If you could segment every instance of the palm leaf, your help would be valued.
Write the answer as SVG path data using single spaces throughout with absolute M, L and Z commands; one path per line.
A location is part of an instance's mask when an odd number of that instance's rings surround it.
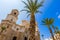
M 50 18 L 49 21 L 51 25 L 54 21 L 54 19 Z
M 49 19 L 47 18 L 45 19 L 41 22 L 47 25 L 49 25 L 53 24 L 54 20 L 53 22 L 53 19 Z
M 31 14 L 28 14 L 27 17 L 28 18 Z
M 27 9 L 31 10 L 30 7 L 26 2 L 22 1 L 26 6 L 23 8 L 27 8 Z
M 59 30 L 57 26 L 55 27 L 57 31 L 58 30 Z
M 31 4 L 32 6 L 33 4 L 33 0 L 30 0 Z
M 37 11 L 34 13 L 38 13 L 42 14 L 42 12 L 41 11 Z
M 42 0 L 40 4 L 43 4 L 44 2 L 44 0 Z
M 35 0 L 35 5 L 37 5 L 38 0 Z
M 27 7 L 28 5 L 26 2 L 22 1 Z
M 45 23 L 45 20 L 42 20 L 42 23 Z
M 40 5 L 42 5 L 44 1 L 42 0 L 41 3 L 38 3 L 38 0 L 27 0 L 27 3 L 23 1 L 22 1 L 25 5 L 24 9 L 25 8 L 29 10 L 22 10 L 25 11 L 28 13 L 43 13 L 39 11 L 38 12 L 38 8 L 42 6 Z
M 24 9 L 19 12 L 26 11 L 31 12 L 29 10 L 25 9 Z
M 54 24 L 53 26 L 52 24 L 52 28 L 55 30 Z
M 30 0 L 27 0 L 28 3 L 31 7 L 31 4 Z
M 31 8 L 28 6 L 23 7 L 31 11 Z
M 37 9 L 42 6 L 44 5 L 42 5 L 44 2 L 44 0 L 42 0 L 40 4 L 39 2 L 37 5 Z

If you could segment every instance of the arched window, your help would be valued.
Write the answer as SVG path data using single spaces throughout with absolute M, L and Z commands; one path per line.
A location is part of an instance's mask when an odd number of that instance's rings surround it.
M 27 37 L 25 37 L 24 40 L 27 40 Z
M 7 25 L 7 28 L 9 28 L 9 25 Z
M 18 38 L 14 36 L 13 39 L 14 40 L 16 40 Z
M 13 19 L 10 20 L 13 21 Z

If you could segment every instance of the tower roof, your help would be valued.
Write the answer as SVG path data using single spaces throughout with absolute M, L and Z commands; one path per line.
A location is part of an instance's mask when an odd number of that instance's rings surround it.
M 13 9 L 12 11 L 16 11 L 19 12 L 17 9 Z
M 19 13 L 20 12 L 16 9 L 14 9 L 11 11 L 11 15 L 15 15 L 13 16 L 18 17 Z

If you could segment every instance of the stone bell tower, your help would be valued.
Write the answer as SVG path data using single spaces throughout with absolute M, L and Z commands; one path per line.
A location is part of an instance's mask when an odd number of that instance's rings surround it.
M 8 20 L 12 22 L 15 22 L 15 24 L 18 19 L 18 17 L 19 13 L 17 9 L 13 9 L 11 13 L 7 15 L 9 16 L 6 17 L 6 20 Z
M 12 27 L 17 25 L 16 22 L 17 22 L 19 13 L 17 9 L 13 9 L 10 14 L 7 15 L 6 19 L 5 19 L 1 21 L 0 29 L 1 31 L 2 29 L 1 30 L 2 27 L 5 28 L 2 32 L 0 31 L 1 35 L 1 36 L 0 40 L 12 40 L 14 32 L 13 34 L 13 32 Z M 16 35 L 17 35 L 17 34 L 16 33 Z
M 17 23 L 15 22 L 17 22 L 19 13 L 17 9 L 13 9 L 11 13 L 7 15 L 6 19 L 2 20 L 1 25 L 6 27 L 9 28 L 10 26 L 14 26 L 12 25 Z
M 7 15 L 6 19 L 2 20 L 1 25 L 1 27 L 4 26 L 7 28 L 12 27 L 14 23 L 15 24 L 17 23 L 15 22 L 19 19 L 18 18 L 19 13 L 17 9 L 13 9 L 11 13 Z

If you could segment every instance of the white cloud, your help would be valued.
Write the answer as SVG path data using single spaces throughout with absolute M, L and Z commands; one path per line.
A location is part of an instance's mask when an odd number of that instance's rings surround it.
M 50 38 L 45 38 L 45 40 L 53 40 Z
M 59 13 L 58 18 L 60 18 L 60 14 Z
M 49 40 L 47 37 L 45 40 Z

